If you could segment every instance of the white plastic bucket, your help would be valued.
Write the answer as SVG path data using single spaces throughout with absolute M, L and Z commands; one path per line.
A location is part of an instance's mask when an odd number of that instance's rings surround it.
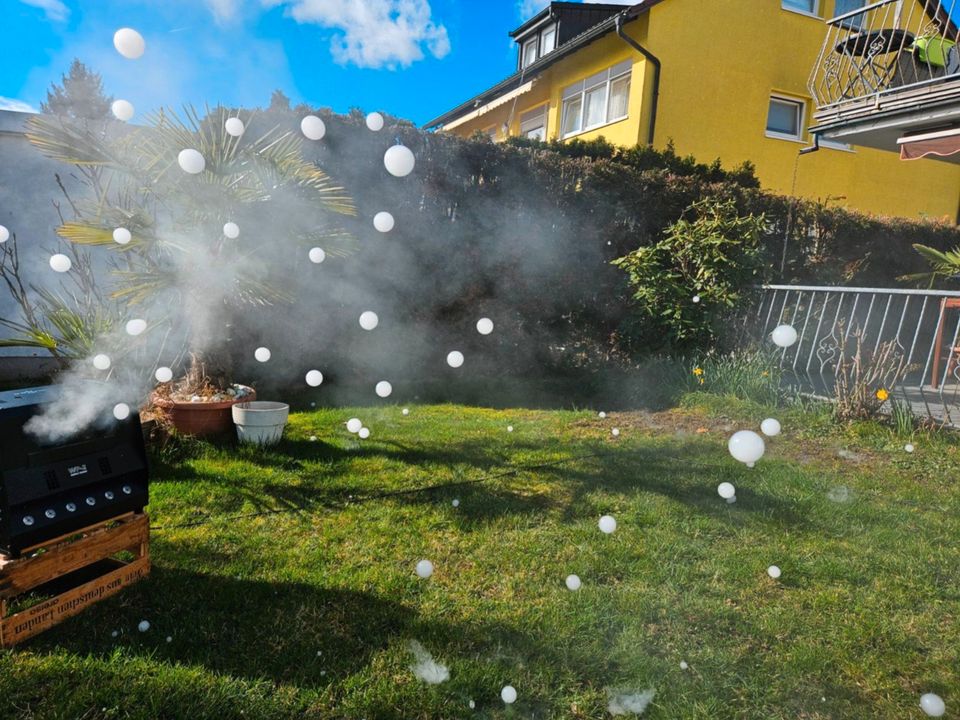
M 232 409 L 232 415 L 237 431 L 238 440 L 242 443 L 248 443 L 264 446 L 273 445 L 279 442 L 288 419 L 289 411 L 289 405 L 284 403 L 268 401 L 250 401 L 233 404 Z

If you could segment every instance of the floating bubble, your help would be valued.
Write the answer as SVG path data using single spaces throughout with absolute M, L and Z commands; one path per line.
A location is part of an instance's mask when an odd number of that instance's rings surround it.
M 611 534 L 617 529 L 617 523 L 614 517 L 608 515 L 604 515 L 599 519 L 598 526 L 601 531 L 606 534 Z
M 322 263 L 325 259 L 326 255 L 323 249 L 318 247 L 314 247 L 308 252 L 309 259 L 312 263 L 317 264 Z
M 492 320 L 488 318 L 482 318 L 477 322 L 476 327 L 477 331 L 482 335 L 488 335 L 492 333 L 494 328 L 494 324 Z
M 411 666 L 411 670 L 417 678 L 431 685 L 436 685 L 444 682 L 449 679 L 450 675 L 449 669 L 445 666 L 436 662 L 433 658 L 423 647 L 419 642 L 412 640 L 409 644 L 409 648 L 415 659 L 415 663 Z
M 515 688 L 511 685 L 507 685 L 502 688 L 501 693 L 501 698 L 505 704 L 512 704 L 516 701 L 517 697 L 517 692 Z
M 417 575 L 421 578 L 425 579 L 431 577 L 434 571 L 434 567 L 432 562 L 424 559 L 417 562 L 415 570 Z
M 380 131 L 384 125 L 384 117 L 378 112 L 371 112 L 366 117 L 366 125 L 368 129 L 374 132 Z
M 470 699 L 468 703 L 468 707 L 471 709 L 475 709 L 476 705 L 474 700 Z
M 264 347 L 258 347 L 255 351 L 254 356 L 256 360 L 263 363 L 269 361 L 271 357 L 271 352 L 268 348 Z
M 138 625 L 138 630 L 142 633 L 147 632 L 151 627 L 150 623 L 146 620 L 142 620 Z
M 846 502 L 850 499 L 850 491 L 848 487 L 844 486 L 837 486 L 828 491 L 827 498 L 833 502 L 841 503 Z
M 576 591 L 580 589 L 582 584 L 580 578 L 574 574 L 566 576 L 565 583 L 568 589 L 572 591 Z
M 63 254 L 58 253 L 51 256 L 49 262 L 50 267 L 57 272 L 64 273 L 69 271 L 72 267 L 72 263 L 69 257 Z
M 507 427 L 507 431 L 508 433 L 512 433 L 514 431 L 514 427 L 512 425 L 508 425 Z
M 621 434 L 619 428 L 614 427 L 616 428 L 612 428 L 611 432 L 612 436 L 617 437 Z
M 223 225 L 223 235 L 230 239 L 235 239 L 239 236 L 240 232 L 239 226 L 234 222 L 228 222 Z
M 681 661 L 679 665 L 680 669 L 682 670 L 686 670 L 690 667 L 686 661 Z
M 357 433 L 360 439 L 369 439 L 371 432 L 368 428 L 362 427 Z
M 361 420 L 357 418 L 351 418 L 346 422 L 346 427 L 349 432 L 354 434 L 358 433 L 363 426 Z
M 615 690 L 608 688 L 608 711 L 612 716 L 631 715 L 637 716 L 642 715 L 654 698 L 656 693 L 655 689 L 649 689 L 644 691 L 622 690 Z
M 699 295 L 694 295 L 692 299 L 692 302 L 696 304 L 700 303 L 701 299 Z
M 378 396 L 382 398 L 386 398 L 390 396 L 392 392 L 392 386 L 390 382 L 386 381 L 379 381 L 375 387 L 375 391 Z
M 120 55 L 128 59 L 138 59 L 145 53 L 145 41 L 141 34 L 132 28 L 125 27 L 117 30 L 114 35 L 113 40 L 115 48 Z
M 460 501 L 459 499 L 455 499 L 452 501 L 452 505 L 454 508 L 459 507 L 460 503 Z
M 132 234 L 127 228 L 120 227 L 113 230 L 112 237 L 115 242 L 121 245 L 126 245 L 132 240 Z
M 915 449 L 914 445 L 909 443 L 904 446 L 904 448 L 905 452 L 909 453 L 913 453 Z
M 406 416 L 409 415 L 409 411 L 410 412 L 408 408 L 403 408 L 402 411 L 402 415 Z
M 325 125 L 322 119 L 314 115 L 308 115 L 301 120 L 301 131 L 308 139 L 316 141 L 324 137 L 326 130 Z
M 765 435 L 771 437 L 779 435 L 781 431 L 781 423 L 777 420 L 773 418 L 767 418 L 761 422 L 761 432 Z
M 447 363 L 450 367 L 454 368 L 458 368 L 462 366 L 464 362 L 464 356 L 461 352 L 457 351 L 451 351 L 447 356 Z
M 108 355 L 104 354 L 96 354 L 93 359 L 92 362 L 95 368 L 99 370 L 107 370 L 111 365 L 111 360 Z
M 601 419 L 605 419 L 607 416 L 606 412 L 602 411 L 601 410 L 598 414 L 598 417 Z
M 116 419 L 121 421 L 129 417 L 130 413 L 130 407 L 125 403 L 119 403 L 114 406 L 113 410 L 113 414 Z
M 388 172 L 395 177 L 404 177 L 410 174 L 413 170 L 415 166 L 415 157 L 412 151 L 404 145 L 394 145 L 387 150 L 384 156 L 384 164 Z
M 371 331 L 377 327 L 379 323 L 378 315 L 372 311 L 364 311 L 359 318 L 359 324 L 364 330 Z
M 173 373 L 170 367 L 162 366 L 157 368 L 155 372 L 155 377 L 157 381 L 162 383 L 169 382 L 173 377 Z
M 125 122 L 129 121 L 133 116 L 135 111 L 134 106 L 128 100 L 118 99 L 111 104 L 111 113 L 119 120 Z
M 306 373 L 305 379 L 307 384 L 312 387 L 316 387 L 323 383 L 323 377 L 322 373 L 318 370 L 311 370 Z
M 728 482 L 723 482 L 718 485 L 717 491 L 721 498 L 728 499 L 734 497 L 736 493 L 735 486 Z
M 790 325 L 784 324 L 775 328 L 771 334 L 772 341 L 779 347 L 784 348 L 788 348 L 796 343 L 798 336 L 797 331 Z
M 924 693 L 920 699 L 920 707 L 925 714 L 930 717 L 942 717 L 946 710 L 944 701 L 937 695 L 933 693 Z
M 9 229 L 2 225 L 0 225 L 0 243 L 6 242 L 9 239 L 10 235 Z
M 237 117 L 230 117 L 225 122 L 225 129 L 228 134 L 234 137 L 239 137 L 244 133 L 245 127 L 244 123 Z
M 373 221 L 375 229 L 382 233 L 386 233 L 391 231 L 394 228 L 395 222 L 394 218 L 391 213 L 384 211 L 376 213 Z
M 127 322 L 125 328 L 127 334 L 133 336 L 137 336 L 141 334 L 146 330 L 147 326 L 146 320 L 138 318 L 134 318 Z
M 781 577 L 781 569 L 775 565 L 770 565 L 767 570 L 767 574 L 773 579 L 777 579 Z
M 728 449 L 731 455 L 737 460 L 746 464 L 750 467 L 763 456 L 765 449 L 765 444 L 763 439 L 757 433 L 747 430 L 735 432 L 728 441 Z
M 202 154 L 198 151 L 192 148 L 188 148 L 180 151 L 178 155 L 178 163 L 182 170 L 189 174 L 200 174 L 205 168 L 205 160 Z

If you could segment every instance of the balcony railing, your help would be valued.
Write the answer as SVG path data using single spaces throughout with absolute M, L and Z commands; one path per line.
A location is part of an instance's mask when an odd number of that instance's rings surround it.
M 850 10 L 827 21 L 827 35 L 809 82 L 809 88 L 819 112 L 826 110 L 842 111 L 847 104 L 863 105 L 864 99 L 879 103 L 884 95 L 915 89 L 931 88 L 953 79 L 960 80 L 960 36 L 956 21 L 960 16 L 960 0 L 880 0 Z M 854 5 L 837 2 L 838 7 Z

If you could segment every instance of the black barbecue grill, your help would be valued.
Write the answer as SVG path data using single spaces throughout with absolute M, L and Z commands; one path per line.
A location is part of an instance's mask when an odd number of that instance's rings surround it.
M 132 511 L 140 511 L 148 504 L 148 474 L 146 456 L 139 415 L 133 411 L 124 421 L 109 419 L 60 442 L 48 443 L 27 433 L 24 428 L 26 422 L 59 396 L 59 385 L 0 392 L 0 551 L 15 557 L 24 549 L 101 521 Z

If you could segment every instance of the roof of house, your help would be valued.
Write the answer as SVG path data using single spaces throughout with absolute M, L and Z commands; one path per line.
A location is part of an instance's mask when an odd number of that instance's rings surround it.
M 555 2 L 550 3 L 541 11 L 510 32 L 509 36 L 513 38 L 523 35 L 525 31 L 535 26 L 558 10 L 582 10 L 586 9 L 600 11 L 607 11 L 613 14 L 625 9 L 629 5 L 622 3 L 593 3 L 571 2 Z
M 645 0 L 632 5 L 604 5 L 600 7 L 621 9 L 617 13 L 608 17 L 499 83 L 424 125 L 425 129 L 436 128 L 467 112 L 472 111 L 504 93 L 512 90 L 535 77 L 557 62 L 580 49 L 615 30 L 617 19 L 621 17 L 624 22 L 634 19 L 646 10 L 663 0 Z M 510 35 L 521 34 L 523 30 L 544 19 L 554 5 L 583 7 L 580 3 L 554 2 L 543 11 L 516 30 Z

